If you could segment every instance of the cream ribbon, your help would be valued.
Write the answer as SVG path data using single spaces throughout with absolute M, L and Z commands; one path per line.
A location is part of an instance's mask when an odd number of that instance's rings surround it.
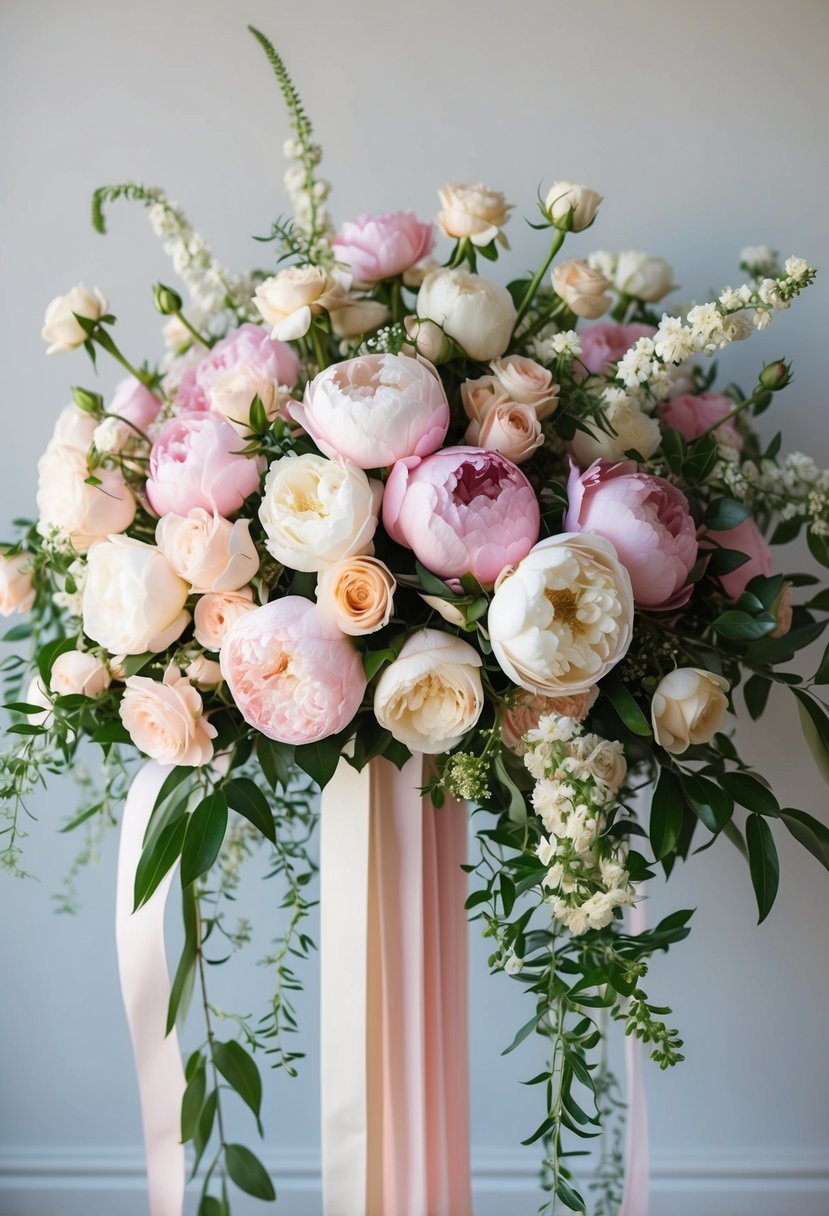
M 185 1181 L 185 1151 L 180 1139 L 180 1111 L 185 1082 L 176 1030 L 165 1036 L 170 987 L 164 940 L 164 917 L 167 897 L 176 867 L 161 882 L 147 903 L 133 913 L 133 894 L 136 869 L 142 852 L 145 833 L 159 791 L 170 770 L 151 762 L 143 767 L 133 782 L 124 807 L 118 857 L 116 899 L 116 943 L 121 988 L 135 1058 L 145 1144 L 150 1216 L 182 1216 Z
M 649 1182 L 650 1168 L 649 1135 L 646 1092 L 644 1076 L 642 1043 L 633 1035 L 627 1035 L 624 1044 L 627 1099 L 627 1109 L 625 1135 L 625 1175 L 623 1197 L 618 1216 L 649 1216 Z M 647 930 L 647 917 L 644 906 L 644 893 L 640 887 L 638 902 L 628 911 L 627 931 L 631 935 L 637 935 Z

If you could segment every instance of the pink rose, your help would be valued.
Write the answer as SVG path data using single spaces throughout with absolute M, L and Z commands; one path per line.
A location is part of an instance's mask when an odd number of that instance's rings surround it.
M 214 592 L 205 594 L 199 598 L 194 609 L 194 635 L 197 642 L 209 651 L 218 652 L 230 630 L 239 618 L 255 609 L 252 588 L 244 587 L 236 592 Z
M 753 519 L 748 518 L 734 528 L 721 532 L 706 531 L 703 541 L 703 547 L 708 539 L 725 549 L 738 551 L 748 556 L 749 560 L 738 568 L 718 577 L 727 598 L 732 601 L 738 600 L 746 588 L 751 579 L 759 575 L 771 577 L 774 572 L 772 553 L 769 546 Z
M 608 376 L 612 367 L 637 340 L 643 337 L 651 337 L 656 331 L 654 327 L 640 324 L 621 325 L 610 323 L 602 323 L 579 330 L 579 339 L 582 350 L 580 360 L 589 373 L 601 376 Z M 578 370 L 578 360 L 574 365 L 574 370 Z
M 213 757 L 213 739 L 218 731 L 204 717 L 202 698 L 194 686 L 172 663 L 164 674 L 163 683 L 146 677 L 134 676 L 125 680 L 125 690 L 119 709 L 121 720 L 137 748 L 161 764 L 194 767 L 206 765 Z
M 564 522 L 565 530 L 595 533 L 610 541 L 630 576 L 635 602 L 639 607 L 664 610 L 680 607 L 690 598 L 692 586 L 687 579 L 698 557 L 696 529 L 683 493 L 665 479 L 638 472 L 633 461 L 611 464 L 600 460 L 595 462 L 581 475 L 573 464 L 568 484 L 569 506 Z
M 403 457 L 425 456 L 439 448 L 448 431 L 450 412 L 443 385 L 434 369 L 415 358 L 401 355 L 379 354 L 359 357 L 330 366 L 315 377 L 306 387 L 303 404 L 289 403 L 290 414 L 310 435 L 321 451 L 331 458 L 339 457 L 362 469 L 387 468 Z
M 239 510 L 246 498 L 259 487 L 260 467 L 256 459 L 240 455 L 240 437 L 230 424 L 209 414 L 195 414 L 172 419 L 163 426 L 152 447 L 146 492 L 151 507 L 159 516 L 171 514 L 185 516 L 196 507 L 227 517 Z
M 540 423 L 532 406 L 514 402 L 507 402 L 491 406 L 482 423 L 471 422 L 464 436 L 467 444 L 499 452 L 516 464 L 522 463 L 531 457 L 542 444 L 544 439 Z
M 185 370 L 176 393 L 176 405 L 178 412 L 206 411 L 211 408 L 211 390 L 230 373 L 245 373 L 252 383 L 260 382 L 274 389 L 280 385 L 294 387 L 299 376 L 300 365 L 297 355 L 286 343 L 272 340 L 267 328 L 253 323 L 244 323 L 211 348 L 199 361 Z
M 161 406 L 159 399 L 144 385 L 134 377 L 130 376 L 120 381 L 117 385 L 108 408 L 108 413 L 116 415 L 130 423 L 140 431 L 146 433 L 156 418 Z
M 383 525 L 395 541 L 412 549 L 423 564 L 442 578 L 457 578 L 470 571 L 482 584 L 492 585 L 505 566 L 516 564 L 529 552 L 539 535 L 540 512 L 535 492 L 524 474 L 501 454 L 472 447 L 449 447 L 422 460 L 415 457 L 396 463 L 388 479 L 383 500 Z
M 434 242 L 433 224 L 420 222 L 410 210 L 375 216 L 360 216 L 356 221 L 344 223 L 331 242 L 338 261 L 348 266 L 356 282 L 363 285 L 371 285 L 383 279 L 401 274 L 430 253 Z
M 234 700 L 246 721 L 269 738 L 289 744 L 308 744 L 343 731 L 359 709 L 367 684 L 359 652 L 337 627 L 325 621 L 314 603 L 296 595 L 273 601 L 239 619 L 228 634 L 221 651 L 221 669 Z
M 738 451 L 742 450 L 743 438 L 732 420 L 722 421 L 734 408 L 735 403 L 731 399 L 720 394 L 707 392 L 697 396 L 689 394 L 675 397 L 664 403 L 659 409 L 659 420 L 663 428 L 674 428 L 687 441 L 692 441 L 713 427 L 718 428 L 712 433 L 718 441 Z

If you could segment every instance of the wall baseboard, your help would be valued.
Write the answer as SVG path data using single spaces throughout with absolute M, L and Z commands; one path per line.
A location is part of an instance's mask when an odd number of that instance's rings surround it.
M 673 1155 L 653 1160 L 650 1216 L 826 1216 L 829 1211 L 829 1158 L 818 1150 L 790 1150 L 774 1154 L 743 1151 Z M 0 1149 L 0 1216 L 146 1216 L 142 1151 L 134 1148 L 26 1147 Z M 476 1199 L 476 1216 L 532 1216 L 539 1202 L 532 1162 L 524 1152 L 477 1151 L 473 1160 L 473 1182 Z M 317 1150 L 299 1149 L 288 1152 L 262 1152 L 263 1160 L 276 1180 L 280 1199 L 279 1216 L 320 1216 L 319 1159 Z M 262 1205 L 242 1197 L 234 1200 L 234 1216 L 262 1216 Z

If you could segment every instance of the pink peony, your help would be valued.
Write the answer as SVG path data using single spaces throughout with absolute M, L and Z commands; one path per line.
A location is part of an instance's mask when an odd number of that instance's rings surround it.
M 421 223 L 410 210 L 375 216 L 360 216 L 356 221 L 344 223 L 338 234 L 333 238 L 332 243 L 338 261 L 349 267 L 356 282 L 368 286 L 386 278 L 401 274 L 430 253 L 434 242 L 434 229 L 432 223 Z
M 692 441 L 713 427 L 718 426 L 713 435 L 718 441 L 738 451 L 742 450 L 743 438 L 732 420 L 721 422 L 734 408 L 734 402 L 728 397 L 715 393 L 704 393 L 698 396 L 687 394 L 670 399 L 659 408 L 659 420 L 663 428 L 674 428 L 687 441 Z
M 289 403 L 290 413 L 310 435 L 321 451 L 331 458 L 341 458 L 364 470 L 386 467 L 405 457 L 425 456 L 435 451 L 445 439 L 450 419 L 449 407 L 441 380 L 431 366 L 407 355 L 377 354 L 359 357 L 330 366 L 315 377 L 306 387 L 303 404 Z
M 687 579 L 698 557 L 696 529 L 685 497 L 680 490 L 664 479 L 639 472 L 633 461 L 611 464 L 600 460 L 593 463 L 582 475 L 573 464 L 568 484 L 569 506 L 564 522 L 565 530 L 596 533 L 611 542 L 630 576 L 635 602 L 640 608 L 666 610 L 680 607 L 690 598 L 692 586 Z
M 222 674 L 243 717 L 253 727 L 276 741 L 297 745 L 315 742 L 344 729 L 358 711 L 367 685 L 359 652 L 335 625 L 326 622 L 314 603 L 296 595 L 273 601 L 239 618 L 226 636 L 220 654 Z
M 741 596 L 750 580 L 759 575 L 770 577 L 774 574 L 773 560 L 770 547 L 754 521 L 748 518 L 734 528 L 721 532 L 708 531 L 705 535 L 703 544 L 709 539 L 725 549 L 738 551 L 748 556 L 749 560 L 738 568 L 726 574 L 718 576 L 725 594 L 729 600 L 736 601 Z
M 259 487 L 260 467 L 257 460 L 239 454 L 241 443 L 239 436 L 230 424 L 209 414 L 193 414 L 169 420 L 160 431 L 151 449 L 149 478 L 146 484 L 147 497 L 153 510 L 160 516 L 170 513 L 185 516 L 193 509 L 198 507 L 227 518 L 240 509 L 245 499 Z
M 108 413 L 114 414 L 130 423 L 145 434 L 156 418 L 161 406 L 159 399 L 144 385 L 134 377 L 130 376 L 120 381 L 117 385 L 108 409 Z
M 582 351 L 580 361 L 590 373 L 607 377 L 612 367 L 637 340 L 643 337 L 651 337 L 656 331 L 652 326 L 637 324 L 622 325 L 611 323 L 600 323 L 578 331 Z M 578 360 L 573 366 L 578 370 Z
M 524 474 L 501 454 L 464 445 L 445 449 L 421 460 L 415 457 L 396 463 L 387 482 L 383 500 L 383 523 L 394 540 L 412 549 L 422 564 L 442 578 L 457 578 L 470 571 L 482 584 L 492 585 L 506 566 L 519 563 L 537 541 L 540 525 L 540 512 L 536 494 Z
M 244 323 L 217 343 L 196 363 L 185 370 L 176 393 L 176 407 L 179 413 L 210 410 L 210 391 L 214 384 L 229 373 L 244 371 L 250 373 L 250 378 L 268 383 L 274 386 L 283 385 L 293 388 L 299 376 L 300 366 L 298 356 L 287 343 L 271 340 L 268 328 L 252 323 Z

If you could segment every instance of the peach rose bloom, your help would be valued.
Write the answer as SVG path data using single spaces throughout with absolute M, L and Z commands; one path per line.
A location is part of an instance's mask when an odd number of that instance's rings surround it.
M 529 459 L 543 442 L 543 434 L 536 413 L 530 405 L 506 401 L 493 406 L 488 412 L 482 424 L 472 421 L 465 434 L 465 443 L 500 453 L 515 464 L 519 464 Z
M 185 670 L 186 675 L 199 689 L 206 689 L 214 687 L 223 680 L 219 663 L 206 657 L 204 654 L 200 654 L 188 664 Z
M 146 755 L 162 764 L 190 767 L 200 767 L 208 763 L 213 757 L 213 740 L 217 732 L 204 716 L 202 699 L 197 689 L 172 663 L 167 669 L 162 683 L 140 675 L 127 678 L 119 711 L 121 719 L 133 743 Z
M 7 617 L 15 613 L 26 614 L 33 608 L 36 593 L 32 581 L 32 571 L 28 555 L 21 553 L 11 556 L 6 553 L 0 553 L 0 616 Z
M 376 632 L 388 623 L 393 607 L 395 579 L 383 562 L 371 556 L 355 556 L 332 564 L 323 570 L 317 582 L 316 597 L 321 616 L 346 634 L 359 636 Z
M 542 420 L 552 414 L 558 402 L 558 385 L 554 382 L 552 372 L 531 358 L 518 355 L 510 355 L 494 361 L 490 365 L 495 380 L 503 390 L 508 400 L 532 407 L 538 419 Z
M 461 398 L 464 410 L 470 421 L 481 425 L 487 415 L 494 406 L 507 403 L 510 399 L 498 379 L 493 375 L 486 375 L 475 379 L 466 380 L 461 386 Z
M 189 583 L 195 593 L 220 592 L 234 592 L 251 581 L 259 567 L 259 556 L 250 535 L 250 520 L 242 519 L 232 523 L 216 513 L 211 513 L 200 507 L 192 509 L 186 516 L 170 514 L 161 517 L 156 527 L 156 543 L 178 575 Z
M 319 267 L 307 265 L 290 267 L 265 280 L 257 287 L 253 302 L 271 330 L 271 338 L 286 342 L 298 339 L 308 333 L 313 317 L 341 306 L 346 302 L 350 276 L 339 273 L 331 274 Z
M 77 695 L 95 698 L 101 695 L 111 684 L 111 675 L 105 664 L 97 655 L 75 650 L 59 654 L 52 665 L 50 677 L 50 690 L 58 696 Z
M 522 739 L 529 731 L 536 728 L 541 717 L 549 714 L 583 720 L 598 696 L 598 687 L 594 687 L 580 694 L 552 697 L 523 693 L 517 697 L 513 705 L 504 712 L 501 725 L 501 738 L 505 746 L 520 756 L 527 750 Z
M 457 240 L 468 238 L 475 246 L 484 246 L 500 236 L 501 243 L 506 244 L 502 230 L 509 218 L 510 207 L 506 202 L 505 195 L 482 184 L 471 185 L 451 183 L 438 191 L 441 209 L 436 218 L 437 225 L 446 236 Z
M 213 652 L 219 651 L 228 632 L 237 621 L 256 607 L 253 601 L 253 590 L 249 587 L 244 587 L 233 593 L 209 593 L 204 595 L 197 601 L 194 611 L 194 635 L 197 642 L 206 649 Z
M 562 298 L 569 309 L 578 317 L 594 320 L 603 315 L 610 308 L 611 298 L 607 293 L 611 285 L 604 275 L 588 266 L 586 261 L 578 259 L 571 259 L 558 264 L 552 272 L 552 283 L 554 291 Z

